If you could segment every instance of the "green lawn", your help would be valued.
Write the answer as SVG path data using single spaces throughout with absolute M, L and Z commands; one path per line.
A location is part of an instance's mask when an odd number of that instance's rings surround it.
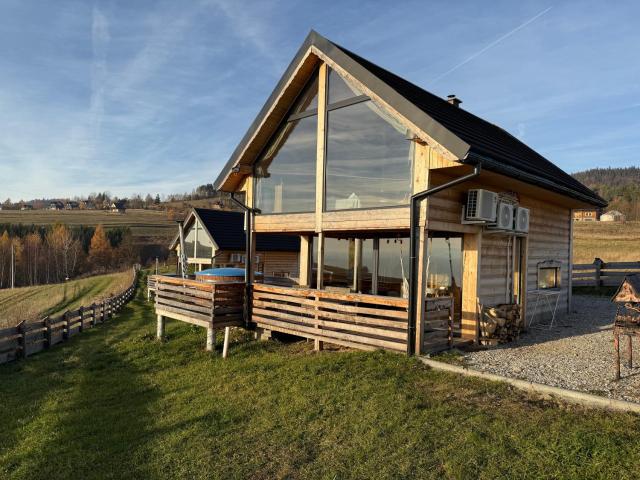
M 584 410 L 533 399 L 502 385 L 433 371 L 405 356 L 380 352 L 312 352 L 310 344 L 243 341 L 234 342 L 227 361 L 203 351 L 204 331 L 169 320 L 167 343 L 154 341 L 155 317 L 140 288 L 137 297 L 113 321 L 77 336 L 64 345 L 22 361 L 0 367 L 0 478 L 159 478 L 487 478 L 638 478 L 640 461 L 640 416 Z
M 116 295 L 131 285 L 132 272 L 127 270 L 122 272 L 92 276 L 67 282 L 12 289 L 0 289 L 0 328 L 16 325 L 24 320 L 36 320 L 48 315 L 52 316 L 83 306 L 87 306 L 94 302 L 98 302 L 110 295 Z

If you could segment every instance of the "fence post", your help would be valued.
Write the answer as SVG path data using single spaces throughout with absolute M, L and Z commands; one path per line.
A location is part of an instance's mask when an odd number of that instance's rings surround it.
M 27 348 L 27 341 L 25 321 L 22 321 L 18 326 L 18 331 L 20 335 L 20 340 L 19 340 L 21 348 L 21 352 L 20 356 L 25 359 L 28 355 Z
M 93 302 L 90 308 L 92 309 L 92 326 L 96 327 L 95 326 L 97 322 L 96 321 L 96 307 L 95 302 Z
M 78 309 L 80 317 L 80 321 L 79 332 L 82 333 L 84 329 L 84 307 L 82 306 L 81 305 L 79 309 Z
M 45 333 L 46 343 L 46 348 L 50 348 L 52 343 L 52 335 L 50 317 L 46 316 L 43 321 L 46 329 Z
M 604 262 L 599 258 L 596 257 L 593 262 L 595 269 L 595 286 L 600 288 L 601 284 L 601 272 L 602 266 Z
M 69 326 L 68 317 L 67 315 L 68 311 L 67 311 L 62 316 L 64 324 L 63 337 L 64 340 L 68 340 L 70 336 Z

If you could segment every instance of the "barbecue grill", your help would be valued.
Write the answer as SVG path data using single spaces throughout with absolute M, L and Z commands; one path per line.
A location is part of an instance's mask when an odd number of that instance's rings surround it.
M 628 344 L 627 351 L 628 355 L 627 362 L 628 367 L 632 369 L 633 363 L 633 349 L 632 340 L 634 336 L 640 337 L 640 275 L 635 274 L 626 276 L 612 299 L 613 302 L 617 303 L 617 307 L 613 331 L 614 337 L 616 380 L 620 380 L 620 336 L 627 337 Z

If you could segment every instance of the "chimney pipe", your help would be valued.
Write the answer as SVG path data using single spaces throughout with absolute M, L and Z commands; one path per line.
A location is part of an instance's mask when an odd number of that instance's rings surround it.
M 447 96 L 447 102 L 457 107 L 459 107 L 459 106 L 462 102 L 463 101 L 458 98 L 457 98 L 455 94 L 451 94 Z

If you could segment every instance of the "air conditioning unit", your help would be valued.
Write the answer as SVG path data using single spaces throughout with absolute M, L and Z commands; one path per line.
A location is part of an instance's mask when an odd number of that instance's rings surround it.
M 498 230 L 513 230 L 514 226 L 514 208 L 515 208 L 512 204 L 501 202 L 499 202 L 497 208 L 497 217 L 494 224 L 493 222 L 488 228 Z
M 496 222 L 496 218 L 498 201 L 498 196 L 496 193 L 482 189 L 473 189 L 468 191 L 467 196 L 467 201 L 465 209 L 465 220 L 470 221 L 492 222 Z
M 515 212 L 514 227 L 514 231 L 522 233 L 528 233 L 529 229 L 529 221 L 530 213 L 529 209 L 521 207 L 517 207 Z

